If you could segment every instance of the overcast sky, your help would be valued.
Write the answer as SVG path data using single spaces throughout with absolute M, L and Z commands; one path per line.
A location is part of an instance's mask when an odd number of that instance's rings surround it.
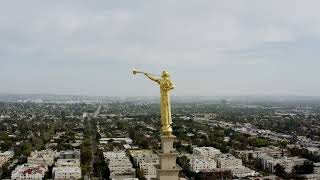
M 35 1 L 31 0 L 23 1 L 8 0 L 0 2 L 0 92 L 11 93 L 43 93 L 124 96 L 159 95 L 159 87 L 141 75 L 133 77 L 132 72 L 133 67 L 159 75 L 162 70 L 168 70 L 176 87 L 172 93 L 177 96 L 261 95 L 320 95 L 320 1 L 268 0 L 251 1 L 237 0 L 211 0 L 205 1 L 177 0 L 105 1 L 62 1 Z

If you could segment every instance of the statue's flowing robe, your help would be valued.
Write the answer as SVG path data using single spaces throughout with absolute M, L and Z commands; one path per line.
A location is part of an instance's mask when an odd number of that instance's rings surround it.
M 161 105 L 160 103 L 161 111 L 161 122 L 162 126 L 167 127 L 171 125 L 172 123 L 171 113 L 170 96 L 169 91 L 174 88 L 172 81 L 169 79 L 160 79 L 159 85 L 160 83 L 161 101 Z

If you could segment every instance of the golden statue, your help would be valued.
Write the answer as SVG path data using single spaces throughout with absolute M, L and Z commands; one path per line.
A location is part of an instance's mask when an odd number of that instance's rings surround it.
M 156 77 L 157 75 L 150 74 L 145 72 L 138 71 L 134 69 L 133 72 L 134 75 L 138 73 L 142 73 L 143 74 L 151 80 L 154 81 L 160 85 L 160 91 L 161 95 L 160 99 L 161 117 L 161 131 L 163 135 L 168 135 L 168 136 L 172 135 L 172 130 L 171 123 L 172 125 L 171 110 L 170 96 L 169 91 L 175 88 L 172 82 L 169 78 L 170 76 L 168 72 L 167 71 L 163 71 L 161 77 L 163 78 L 158 78 Z

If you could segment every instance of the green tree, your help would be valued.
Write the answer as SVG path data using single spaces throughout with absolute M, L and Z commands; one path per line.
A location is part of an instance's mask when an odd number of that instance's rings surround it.
M 23 155 L 25 156 L 29 156 L 32 150 L 32 147 L 30 142 L 25 142 L 23 143 L 19 146 L 17 148 L 15 154 L 17 156 Z
M 92 158 L 92 154 L 90 149 L 85 147 L 82 147 L 81 150 L 81 160 L 82 164 L 89 164 L 89 162 L 90 162 Z
M 285 173 L 285 168 L 279 164 L 276 164 L 275 168 L 274 166 L 275 175 L 276 175 L 280 177 L 281 177 L 285 176 L 286 172 Z
M 294 167 L 294 172 L 298 174 L 312 174 L 314 169 L 314 167 L 313 162 L 309 161 L 308 162 L 304 162 L 304 164 L 302 165 L 298 165 Z

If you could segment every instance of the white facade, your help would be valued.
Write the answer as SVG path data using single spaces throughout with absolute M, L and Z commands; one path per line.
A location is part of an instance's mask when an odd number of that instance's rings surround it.
M 12 157 L 13 159 L 14 153 L 13 151 L 6 151 L 2 153 L 0 153 L 0 167 L 2 167 L 5 163 L 9 162 L 9 161 Z
M 257 150 L 260 151 L 261 151 L 272 157 L 279 158 L 281 158 L 287 154 L 289 152 L 285 149 L 282 149 L 278 147 L 274 146 L 271 146 L 267 147 L 262 147 Z
M 131 163 L 129 159 L 126 155 L 125 151 L 120 151 L 116 152 L 105 152 L 103 153 L 106 161 L 107 162 L 110 173 L 110 177 L 113 178 L 118 178 L 127 177 L 125 178 L 135 177 L 135 169 L 133 168 Z
M 58 153 L 57 154 L 59 157 L 59 159 L 80 159 L 80 150 L 69 150 L 65 151 L 61 151 Z
M 285 166 L 285 171 L 288 173 L 290 173 L 294 167 L 294 166 L 303 165 L 305 161 L 306 163 L 307 159 L 296 157 L 291 157 L 289 158 L 284 158 L 285 165 L 284 168 Z
M 290 173 L 292 170 L 294 166 L 301 165 L 306 161 L 307 161 L 307 159 L 296 157 L 289 157 L 275 158 L 268 155 L 261 157 L 261 162 L 264 169 L 269 171 L 273 173 L 274 171 L 274 167 L 278 164 L 285 168 L 285 171 L 288 173 Z
M 205 120 L 215 119 L 217 116 L 217 114 L 213 113 L 200 113 L 198 114 L 194 114 L 194 120 L 198 121 Z
M 268 171 L 273 173 L 274 171 L 274 167 L 278 164 L 284 167 L 284 161 L 281 159 L 276 159 L 268 155 L 265 155 L 265 156 L 261 158 L 261 162 L 263 167 L 263 169 L 268 170 Z
M 228 154 L 223 154 L 219 155 L 216 159 L 218 168 L 219 167 L 220 168 L 228 168 L 241 167 L 242 165 L 242 160 L 233 156 L 234 155 Z
M 70 179 L 80 179 L 81 177 L 81 171 L 80 167 L 54 167 L 52 171 L 53 172 L 53 176 L 55 180 Z
M 314 163 L 314 173 L 316 174 L 320 174 L 320 163 Z
M 204 158 L 199 158 L 201 159 L 196 158 L 192 158 L 191 160 L 190 158 L 190 165 L 191 171 L 196 172 L 205 171 L 209 171 L 215 169 L 217 166 L 217 164 L 213 159 L 207 158 L 208 159 Z
M 154 167 L 160 163 L 156 162 L 158 163 L 152 163 L 143 162 L 139 163 L 139 169 L 143 170 L 144 174 L 144 176 L 147 180 L 154 179 L 157 177 L 156 171 L 156 167 Z
M 135 166 L 139 166 L 139 163 L 143 162 L 148 163 L 159 163 L 159 156 L 152 151 L 150 150 L 133 150 L 129 151 L 130 155 L 133 159 L 134 163 Z
M 106 144 L 109 142 L 107 141 L 114 140 L 112 141 L 122 142 L 128 144 L 132 144 L 133 142 L 134 141 L 130 138 L 101 138 L 100 141 L 101 144 Z
M 244 161 L 248 161 L 249 159 L 253 159 L 263 157 L 261 156 L 267 155 L 267 153 L 261 150 L 245 150 L 241 151 L 237 150 L 239 151 L 233 151 L 236 156 L 240 158 Z
M 194 147 L 193 150 L 193 154 L 199 156 L 207 157 L 211 158 L 215 158 L 217 155 L 221 154 L 220 150 L 217 149 L 212 147 Z
M 38 180 L 43 179 L 43 178 L 45 174 L 48 170 L 47 166 L 42 164 L 43 165 L 31 164 L 27 163 L 27 164 L 20 165 L 16 167 L 16 168 L 11 174 L 11 179 L 18 180 Z
M 144 174 L 144 177 L 147 179 L 156 178 L 156 170 L 155 165 L 159 165 L 159 156 L 156 154 L 151 150 L 130 150 L 129 152 L 131 157 L 133 158 L 133 162 L 135 166 L 139 166 L 139 169 L 143 170 Z
M 232 175 L 235 178 L 239 178 L 252 177 L 258 175 L 258 173 L 253 170 L 250 169 L 244 166 L 239 166 L 241 167 L 231 168 L 230 168 Z
M 142 162 L 149 163 L 159 163 L 159 156 L 155 154 L 151 154 L 149 155 L 145 155 L 139 156 L 132 158 L 134 159 L 134 163 L 137 165 L 140 165 L 138 164 Z
M 28 158 L 28 163 L 35 164 L 43 164 L 47 166 L 51 166 L 54 162 L 54 158 L 55 152 L 51 150 L 45 150 L 41 151 L 35 151 L 31 152 L 30 156 Z
M 129 159 L 129 158 L 125 157 L 127 158 L 117 159 L 110 159 L 108 163 L 108 167 L 110 171 L 110 175 L 114 176 L 121 175 L 127 175 L 135 174 L 135 170 L 136 169 L 132 168 L 132 165 Z
M 126 152 L 124 151 L 114 152 L 110 151 L 108 152 L 103 152 L 104 158 L 107 159 L 112 159 L 116 158 L 120 159 L 121 158 L 125 158 L 126 156 Z
M 56 167 L 80 167 L 80 160 L 78 159 L 58 159 L 56 163 L 55 164 Z

